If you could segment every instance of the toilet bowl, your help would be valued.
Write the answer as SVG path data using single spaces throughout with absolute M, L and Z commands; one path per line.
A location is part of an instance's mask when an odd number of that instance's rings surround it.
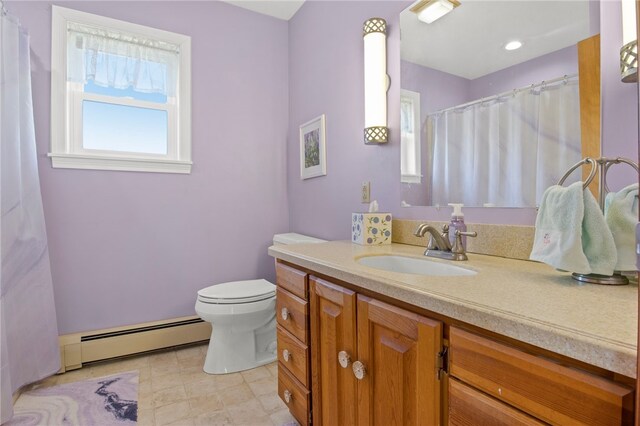
M 204 372 L 211 374 L 223 374 L 246 370 L 276 361 L 276 320 L 275 316 L 276 286 L 265 279 L 252 280 L 229 282 L 210 286 L 198 291 L 195 309 L 199 317 L 212 324 L 212 333 L 204 365 Z M 317 242 L 325 242 L 315 238 L 293 233 L 274 235 L 274 245 Z

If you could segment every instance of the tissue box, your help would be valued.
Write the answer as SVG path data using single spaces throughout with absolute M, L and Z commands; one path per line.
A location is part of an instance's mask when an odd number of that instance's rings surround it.
M 375 245 L 390 244 L 392 239 L 392 215 L 389 213 L 352 213 L 352 242 L 363 245 Z

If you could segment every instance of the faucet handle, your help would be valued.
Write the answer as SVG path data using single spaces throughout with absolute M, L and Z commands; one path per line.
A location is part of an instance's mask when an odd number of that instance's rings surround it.
M 456 231 L 455 235 L 458 236 L 477 237 L 477 232 L 473 231 L 474 232 L 469 232 L 456 230 Z
M 462 259 L 460 260 L 467 260 L 465 249 L 462 242 L 462 236 L 473 237 L 477 237 L 477 232 L 468 232 L 456 230 L 455 235 L 455 241 L 451 251 L 455 254 L 461 255 Z

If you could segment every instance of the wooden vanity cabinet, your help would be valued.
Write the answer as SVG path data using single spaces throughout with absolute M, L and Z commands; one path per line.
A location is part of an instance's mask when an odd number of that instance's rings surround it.
M 436 425 L 441 423 L 440 382 L 438 375 L 438 357 L 442 349 L 442 323 L 365 296 L 324 280 L 311 276 L 310 280 L 313 423 L 319 425 Z
M 576 366 L 569 359 L 562 364 L 536 354 L 510 340 L 507 344 L 477 330 L 471 333 L 454 320 L 437 321 L 415 312 L 358 293 L 357 286 L 343 286 L 315 276 L 276 261 L 279 380 L 278 392 L 300 424 L 331 425 L 488 425 L 626 425 L 634 423 L 634 388 L 612 380 L 613 376 L 600 376 Z M 444 336 L 448 337 L 448 363 L 444 354 Z
M 545 423 L 557 425 L 575 424 L 588 425 L 629 425 L 633 423 L 633 389 L 623 385 L 578 369 L 570 368 L 544 358 L 530 354 L 515 348 L 455 327 L 449 327 L 449 375 L 492 397 L 520 410 Z M 450 400 L 454 401 L 460 396 L 452 395 L 450 383 Z M 450 403 L 450 414 L 455 404 Z M 464 421 L 450 424 L 465 424 Z M 464 416 L 458 415 L 458 419 Z

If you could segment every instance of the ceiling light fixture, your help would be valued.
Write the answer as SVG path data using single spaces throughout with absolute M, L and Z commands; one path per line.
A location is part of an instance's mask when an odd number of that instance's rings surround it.
M 456 7 L 460 6 L 460 2 L 456 0 L 423 0 L 414 5 L 410 10 L 418 15 L 418 19 L 423 22 L 429 24 L 435 21 L 450 12 Z
M 505 44 L 504 49 L 510 51 L 516 50 L 522 47 L 523 43 L 522 42 L 517 40 L 513 40 Z

